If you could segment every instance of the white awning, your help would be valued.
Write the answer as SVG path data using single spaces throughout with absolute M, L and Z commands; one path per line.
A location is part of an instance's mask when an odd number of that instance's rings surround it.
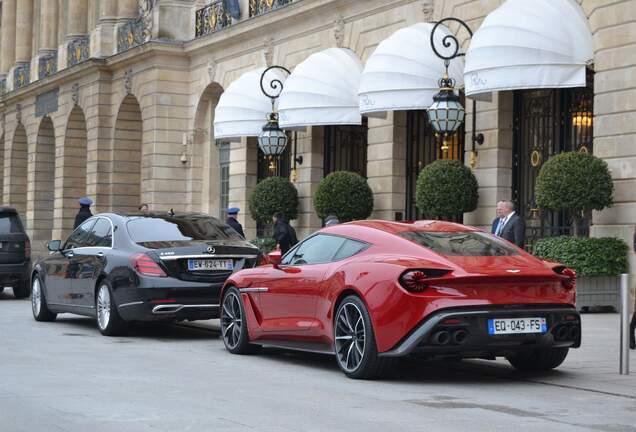
M 330 48 L 323 51 L 316 53 L 297 65 L 285 83 L 279 102 L 279 116 L 281 128 L 285 129 L 316 125 L 361 125 L 361 115 L 359 109 L 358 90 L 360 82 L 360 77 L 363 67 L 361 62 L 352 50 L 341 48 Z
M 467 95 L 503 90 L 580 87 L 586 85 L 586 65 L 593 61 L 593 42 L 587 19 L 580 7 L 574 0 L 507 0 L 504 4 L 488 15 L 472 39 L 466 58 L 465 83 Z
M 263 125 L 267 123 L 267 118 L 271 110 L 271 99 L 263 94 L 260 85 L 261 76 L 266 68 L 260 68 L 243 74 L 236 80 L 232 82 L 221 96 L 215 110 L 214 123 L 214 139 L 226 139 L 257 136 L 261 133 Z M 269 70 L 264 82 L 269 83 L 274 77 L 284 82 L 286 75 L 277 70 Z
M 387 39 L 381 42 L 368 60 L 363 71 L 359 93 L 360 97 L 360 112 L 365 113 L 376 113 L 388 111 L 428 109 L 433 102 L 433 97 L 439 90 L 438 82 L 445 72 L 444 61 L 433 52 L 430 41 L 430 35 L 434 25 L 430 23 L 421 23 L 398 30 Z M 456 80 L 456 88 L 462 88 L 464 66 L 462 57 L 458 57 L 452 61 L 449 67 L 449 75 Z M 450 49 L 444 49 L 442 39 L 451 32 L 443 24 L 436 32 L 436 47 L 443 54 L 450 53 Z

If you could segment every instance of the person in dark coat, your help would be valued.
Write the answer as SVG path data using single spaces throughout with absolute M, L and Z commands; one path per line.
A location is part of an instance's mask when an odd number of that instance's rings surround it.
M 509 201 L 501 201 L 497 206 L 501 215 L 495 234 L 507 240 L 521 248 L 524 248 L 525 238 L 525 225 L 523 219 L 516 214 L 514 210 L 514 204 Z
M 289 223 L 285 217 L 281 214 L 277 214 L 273 217 L 274 223 L 274 232 L 273 237 L 281 251 L 281 255 L 283 255 L 296 244 L 298 243 L 295 230 Z
M 226 223 L 231 227 L 238 233 L 239 233 L 242 238 L 246 238 L 245 237 L 242 226 L 237 219 L 238 214 L 240 209 L 236 207 L 232 207 L 227 209 L 227 213 L 228 217 Z
M 93 203 L 91 199 L 87 197 L 83 197 L 78 200 L 80 205 L 80 209 L 78 213 L 75 218 L 74 229 L 76 228 L 89 218 L 93 216 L 90 210 L 90 207 Z

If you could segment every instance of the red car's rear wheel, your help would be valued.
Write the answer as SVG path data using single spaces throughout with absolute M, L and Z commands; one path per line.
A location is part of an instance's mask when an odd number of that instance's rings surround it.
M 362 300 L 356 296 L 347 296 L 339 305 L 334 318 L 334 338 L 335 352 L 339 367 L 349 378 L 364 379 L 377 378 L 383 375 L 389 364 L 389 359 L 379 358 L 370 316 Z

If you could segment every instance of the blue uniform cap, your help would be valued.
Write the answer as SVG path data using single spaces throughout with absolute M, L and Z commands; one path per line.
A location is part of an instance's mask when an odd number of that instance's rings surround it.
M 226 210 L 227 214 L 231 215 L 234 214 L 238 214 L 240 210 L 238 207 L 231 207 Z
M 78 200 L 78 201 L 80 205 L 89 206 L 93 204 L 93 202 L 90 198 L 86 197 L 83 197 Z

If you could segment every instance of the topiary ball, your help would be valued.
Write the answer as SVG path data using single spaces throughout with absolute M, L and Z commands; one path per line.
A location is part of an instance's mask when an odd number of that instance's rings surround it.
M 296 219 L 299 202 L 297 190 L 294 186 L 288 179 L 279 177 L 269 177 L 259 182 L 251 193 L 249 200 L 249 208 L 252 218 L 258 222 L 263 223 L 267 223 L 271 222 L 272 216 L 278 213 L 282 214 L 289 220 Z
M 328 175 L 320 182 L 314 197 L 314 207 L 318 216 L 323 219 L 330 215 L 335 215 L 342 222 L 365 219 L 369 217 L 373 210 L 373 193 L 365 178 L 354 172 L 338 171 Z
M 578 152 L 568 152 L 554 156 L 544 163 L 537 178 L 535 191 L 537 205 L 542 208 L 556 211 L 567 210 L 578 213 L 588 210 L 601 210 L 612 205 L 614 201 L 612 197 L 614 188 L 611 176 L 606 162 L 590 154 Z
M 477 180 L 470 169 L 457 160 L 438 160 L 426 166 L 419 174 L 416 187 L 416 204 L 419 210 L 428 218 L 450 219 L 459 214 L 474 211 L 477 206 L 479 197 Z

